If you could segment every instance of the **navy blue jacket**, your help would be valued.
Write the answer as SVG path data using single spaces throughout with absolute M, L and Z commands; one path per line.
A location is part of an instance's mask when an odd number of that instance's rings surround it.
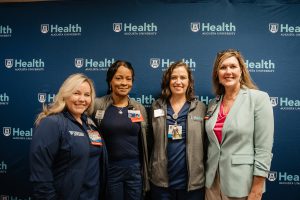
M 65 111 L 58 114 L 48 116 L 40 121 L 39 125 L 35 128 L 30 151 L 30 181 L 33 182 L 33 195 L 35 199 L 52 199 L 75 200 L 79 198 L 80 193 L 86 171 L 89 155 L 89 138 L 86 131 L 84 129 L 68 112 Z M 101 189 L 99 198 L 103 197 L 106 178 L 107 158 L 107 154 L 103 140 L 103 146 L 102 155 L 100 155 L 101 164 L 96 170 L 100 170 L 100 181 Z M 85 123 L 90 122 L 84 114 L 82 118 Z M 93 124 L 89 123 L 90 127 L 96 130 L 96 128 Z

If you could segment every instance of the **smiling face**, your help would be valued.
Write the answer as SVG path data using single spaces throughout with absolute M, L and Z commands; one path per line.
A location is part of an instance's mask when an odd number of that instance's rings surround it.
M 226 59 L 221 63 L 219 67 L 218 72 L 219 83 L 223 85 L 226 88 L 224 89 L 235 88 L 241 87 L 240 86 L 241 73 L 242 74 L 241 68 L 237 59 L 235 56 L 233 56 Z
M 132 87 L 133 83 L 132 71 L 129 69 L 123 66 L 120 66 L 117 70 L 112 79 L 110 83 L 112 94 L 120 97 L 124 97 L 128 95 Z
M 75 119 L 79 119 L 84 112 L 88 109 L 91 103 L 91 87 L 89 83 L 85 81 L 77 88 L 73 91 L 71 96 L 67 97 L 65 101 L 66 102 L 66 106 Z
M 174 69 L 170 77 L 170 81 L 169 85 L 172 95 L 180 95 L 178 96 L 184 95 L 185 97 L 187 89 L 189 85 L 189 82 L 188 73 L 184 66 L 179 66 Z

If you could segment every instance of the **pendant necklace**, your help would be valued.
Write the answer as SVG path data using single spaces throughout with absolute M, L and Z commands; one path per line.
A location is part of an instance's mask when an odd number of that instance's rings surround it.
M 117 106 L 118 111 L 119 110 L 118 112 L 121 116 L 123 113 L 122 109 L 124 108 L 123 106 L 120 110 Z
M 178 114 L 174 113 L 172 116 L 172 117 L 175 121 L 178 117 Z

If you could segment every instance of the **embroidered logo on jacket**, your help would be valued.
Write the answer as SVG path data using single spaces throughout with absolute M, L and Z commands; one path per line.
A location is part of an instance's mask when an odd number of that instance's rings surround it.
M 70 135 L 75 136 L 84 136 L 84 133 L 76 131 L 69 131 Z

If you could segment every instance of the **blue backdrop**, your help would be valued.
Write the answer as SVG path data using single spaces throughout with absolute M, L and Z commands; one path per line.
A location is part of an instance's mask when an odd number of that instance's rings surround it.
M 141 102 L 148 108 L 159 95 L 162 74 L 171 62 L 183 59 L 192 67 L 198 98 L 206 103 L 213 97 L 211 86 L 211 75 L 213 62 L 217 51 L 229 48 L 236 48 L 244 54 L 251 76 L 261 90 L 268 92 L 274 109 L 275 121 L 275 138 L 273 151 L 274 155 L 264 200 L 298 200 L 300 196 L 300 162 L 299 158 L 300 148 L 300 125 L 299 121 L 300 101 L 298 93 L 300 89 L 299 79 L 300 71 L 300 1 L 248 1 L 244 0 L 192 1 L 195 3 L 185 3 L 165 1 L 134 0 L 136 1 L 113 1 L 109 3 L 90 1 L 0 4 L 0 145 L 1 149 L 0 160 L 0 200 L 18 200 L 31 199 L 31 186 L 29 182 L 28 152 L 32 136 L 33 123 L 37 114 L 41 111 L 42 103 L 51 103 L 59 87 L 68 75 L 78 72 L 84 73 L 94 80 L 98 97 L 104 95 L 107 89 L 105 81 L 106 72 L 110 64 L 118 59 L 128 60 L 133 64 L 136 74 L 134 86 L 130 96 Z

